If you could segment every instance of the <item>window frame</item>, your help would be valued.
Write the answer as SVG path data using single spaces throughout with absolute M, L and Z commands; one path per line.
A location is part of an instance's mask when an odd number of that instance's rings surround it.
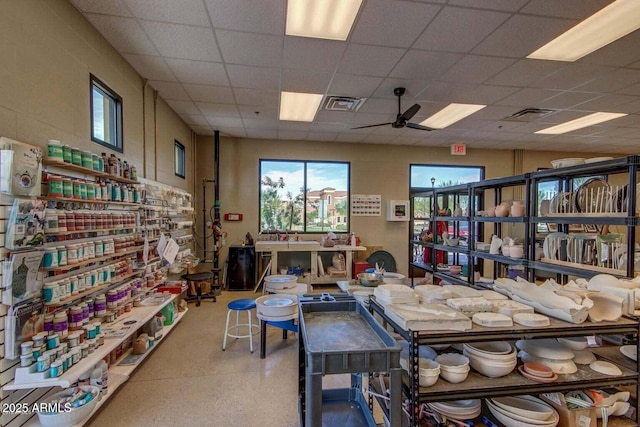
M 184 145 L 177 140 L 174 139 L 174 171 L 175 175 L 185 180 L 186 172 L 186 150 Z M 181 161 L 182 170 L 182 174 L 180 174 L 179 165 L 180 167 L 178 156 L 181 151 L 182 158 Z
M 90 95 L 90 126 L 91 140 L 96 143 L 117 152 L 122 153 L 124 149 L 123 132 L 123 98 L 107 85 L 94 75 L 90 73 L 90 85 L 89 89 Z M 97 88 L 103 95 L 108 97 L 114 104 L 114 117 L 111 117 L 111 121 L 115 121 L 112 131 L 115 138 L 115 144 L 110 143 L 97 137 L 94 131 L 95 127 L 94 104 L 94 88 Z
M 306 190 L 303 194 L 304 198 L 302 202 L 302 220 L 303 230 L 276 230 L 289 233 L 320 234 L 325 234 L 330 231 L 341 234 L 345 233 L 348 234 L 351 230 L 350 202 L 351 198 L 351 162 L 327 160 L 307 160 L 287 159 L 261 158 L 259 162 L 258 187 L 258 229 L 261 232 L 269 232 L 274 230 L 262 230 L 262 192 L 263 162 L 271 162 L 294 163 L 302 164 L 303 176 L 303 186 Z M 346 230 L 329 230 L 309 231 L 307 228 L 307 193 L 311 191 L 308 187 L 308 164 L 332 164 L 345 165 L 347 169 L 347 174 L 346 178 L 347 186 L 346 190 L 347 195 L 346 200 L 346 222 L 340 222 L 340 224 L 346 224 Z

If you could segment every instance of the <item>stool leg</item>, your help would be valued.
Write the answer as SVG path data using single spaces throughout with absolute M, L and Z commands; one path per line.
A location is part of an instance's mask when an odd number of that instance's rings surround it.
M 249 331 L 250 347 L 250 352 L 253 353 L 253 338 L 252 340 L 253 335 L 252 320 L 252 315 L 251 310 L 247 310 L 248 316 Z
M 239 327 L 240 322 L 239 317 L 240 313 L 239 309 L 237 312 L 236 310 L 236 318 L 235 335 L 240 335 L 240 325 Z M 238 339 L 237 337 L 236 340 Z
M 231 313 L 231 310 L 228 310 L 227 316 L 226 319 L 225 329 L 223 343 L 222 350 L 225 351 L 226 347 L 227 335 L 229 326 L 229 322 Z

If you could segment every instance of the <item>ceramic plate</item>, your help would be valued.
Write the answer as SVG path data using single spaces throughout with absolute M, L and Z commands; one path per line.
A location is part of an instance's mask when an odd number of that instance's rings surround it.
M 589 367 L 595 371 L 603 374 L 613 376 L 622 375 L 622 372 L 619 367 L 609 362 L 599 360 L 591 363 Z
M 276 298 L 272 299 L 268 299 L 263 302 L 264 306 L 284 307 L 289 306 L 294 303 L 293 302 L 292 300 L 284 298 Z
M 606 181 L 599 177 L 595 177 L 587 180 L 581 185 L 576 192 L 575 201 L 575 209 L 580 213 L 600 213 L 605 211 L 604 208 L 609 198 L 609 194 L 610 186 Z
M 551 323 L 547 316 L 535 313 L 515 313 L 513 316 L 513 321 L 524 326 L 536 327 L 541 326 L 547 326 Z
M 636 345 L 625 345 L 621 347 L 620 348 L 620 352 L 627 357 L 634 361 L 637 361 L 637 350 Z
M 481 312 L 473 314 L 472 319 L 473 323 L 477 324 L 481 326 L 490 327 L 509 327 L 513 326 L 513 320 L 508 316 L 497 313 Z
M 586 350 L 579 350 L 575 351 L 575 355 L 574 359 L 573 359 L 575 363 L 583 365 L 587 365 L 597 360 L 594 354 L 589 350 L 585 349 Z

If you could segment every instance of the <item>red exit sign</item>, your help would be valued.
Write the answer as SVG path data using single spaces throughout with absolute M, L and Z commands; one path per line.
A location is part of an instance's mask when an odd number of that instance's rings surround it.
M 451 155 L 466 155 L 466 144 L 452 144 L 451 147 Z

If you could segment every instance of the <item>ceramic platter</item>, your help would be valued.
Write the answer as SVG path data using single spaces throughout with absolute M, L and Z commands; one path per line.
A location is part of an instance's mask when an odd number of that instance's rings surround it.
M 609 362 L 599 360 L 591 363 L 589 367 L 595 371 L 603 374 L 613 376 L 622 375 L 622 372 L 619 367 Z
M 566 233 L 560 232 L 554 232 L 548 234 L 545 238 L 543 245 L 543 252 L 545 257 L 550 259 L 555 258 L 555 255 L 559 248 L 557 245 L 559 246 L 559 240 L 569 237 Z
M 558 377 L 555 373 L 551 372 L 551 376 L 541 377 L 543 376 L 534 375 L 526 371 L 522 365 L 521 364 L 518 368 L 519 373 L 525 377 L 534 381 L 544 383 L 549 383 L 557 381 Z
M 634 361 L 637 361 L 637 350 L 636 345 L 625 345 L 620 347 L 620 352 L 624 355 L 630 359 Z

